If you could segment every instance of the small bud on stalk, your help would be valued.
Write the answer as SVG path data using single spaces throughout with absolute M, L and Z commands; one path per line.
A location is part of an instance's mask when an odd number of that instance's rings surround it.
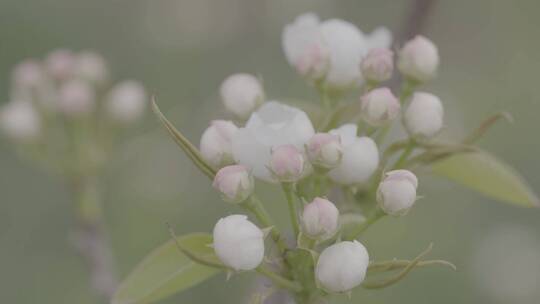
M 231 141 L 234 135 L 239 130 L 231 121 L 219 120 L 211 121 L 211 125 L 206 129 L 201 138 L 200 145 L 200 151 L 203 158 L 215 168 L 219 168 L 234 163 L 232 152 Z
M 309 237 L 316 240 L 323 241 L 328 239 L 335 235 L 338 229 L 339 211 L 333 203 L 326 199 L 317 197 L 310 203 L 305 206 L 302 215 L 302 222 L 303 232 Z
M 385 173 L 384 180 L 379 185 L 377 192 L 377 201 L 380 208 L 386 213 L 390 215 L 396 216 L 405 215 L 417 199 L 416 192 L 418 184 L 418 181 L 415 175 L 411 172 L 407 170 L 396 170 Z
M 216 254 L 222 263 L 236 271 L 248 270 L 252 270 L 259 266 L 264 257 L 264 232 L 247 219 L 246 215 L 230 215 L 219 220 L 215 226 L 213 232 L 213 246 Z
M 254 189 L 254 180 L 247 167 L 240 165 L 232 165 L 221 168 L 216 175 L 213 182 L 213 187 L 220 192 L 224 201 L 232 203 L 241 203 L 250 197 Z
M 0 111 L 0 127 L 5 134 L 12 139 L 24 142 L 33 140 L 40 135 L 41 127 L 41 123 L 40 118 L 32 103 L 24 101 L 13 101 L 15 102 L 10 102 L 3 106 Z
M 361 114 L 363 119 L 372 126 L 381 126 L 395 119 L 399 114 L 401 108 L 399 100 L 394 96 L 389 88 L 384 87 L 372 90 L 361 97 Z
M 433 94 L 421 92 L 414 93 L 411 101 L 404 115 L 404 124 L 409 134 L 416 139 L 423 140 L 429 139 L 435 136 L 443 127 L 443 122 L 444 110 L 441 102 L 439 98 Z
M 45 66 L 47 71 L 54 79 L 59 80 L 65 80 L 72 76 L 74 71 L 75 61 L 75 57 L 73 53 L 69 50 L 65 49 L 59 49 L 50 53 L 45 60 Z
M 385 81 L 391 78 L 393 71 L 394 67 L 393 58 L 393 53 L 390 49 L 384 48 L 377 48 L 369 51 L 366 55 L 361 62 L 360 67 L 362 74 L 366 80 L 377 83 Z
M 309 160 L 314 166 L 316 166 L 327 169 L 330 169 L 338 166 L 342 158 L 343 152 L 343 147 L 339 136 L 327 133 L 317 133 L 309 140 L 306 146 L 306 153 Z
M 25 90 L 34 89 L 41 85 L 46 76 L 40 63 L 32 59 L 28 59 L 19 64 L 14 68 L 13 75 L 13 82 L 16 90 Z
M 401 73 L 415 81 L 424 82 L 435 77 L 439 63 L 439 57 L 438 50 L 434 43 L 422 36 L 418 35 L 413 39 L 407 42 L 400 51 L 398 57 L 398 67 Z
M 264 102 L 264 94 L 263 89 L 258 79 L 252 75 L 248 74 L 240 73 L 231 75 L 224 80 L 221 86 L 220 91 L 221 97 L 226 109 L 241 119 L 247 119 L 253 111 L 254 111 Z
M 323 288 L 330 292 L 338 293 L 342 292 L 346 292 L 361 284 L 364 280 L 369 262 L 369 256 L 365 247 L 360 242 L 356 241 L 348 241 L 337 243 L 324 249 L 319 258 L 316 268 L 316 278 Z
M 87 82 L 80 80 L 72 80 L 67 82 L 60 87 L 58 104 L 59 110 L 69 117 L 77 117 L 91 113 L 96 107 L 95 93 L 91 86 Z
M 76 76 L 82 79 L 98 85 L 103 83 L 107 80 L 109 76 L 109 72 L 104 58 L 100 55 L 93 52 L 88 51 L 79 53 L 76 57 L 75 62 L 74 72 Z
M 143 86 L 139 82 L 130 80 L 119 83 L 112 88 L 107 98 L 105 106 L 108 115 L 112 119 L 122 124 L 128 124 L 134 122 L 142 116 L 144 112 L 146 104 L 146 93 Z
M 276 147 L 272 149 L 270 164 L 270 169 L 273 174 L 275 178 L 282 182 L 294 182 L 300 179 L 304 171 L 304 164 L 305 166 L 304 156 L 301 151 L 293 145 L 282 145 Z

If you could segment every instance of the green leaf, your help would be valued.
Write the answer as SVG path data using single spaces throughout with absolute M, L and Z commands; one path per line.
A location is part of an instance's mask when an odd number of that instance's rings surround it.
M 528 207 L 536 207 L 540 206 L 540 200 L 526 182 L 523 177 L 507 164 L 486 152 L 478 150 L 474 152 L 460 153 L 456 154 L 433 163 L 432 168 L 433 172 L 479 192 L 491 198 L 518 205 Z
M 193 261 L 180 251 L 174 240 L 170 240 L 153 251 L 132 271 L 120 286 L 113 297 L 112 304 L 119 304 L 151 303 L 192 287 L 215 275 L 220 272 L 220 269 L 210 267 L 199 264 Z M 219 264 L 219 261 L 215 255 L 213 249 L 207 246 L 213 242 L 211 235 L 203 233 L 195 233 L 180 237 L 177 239 L 182 248 L 199 257 Z

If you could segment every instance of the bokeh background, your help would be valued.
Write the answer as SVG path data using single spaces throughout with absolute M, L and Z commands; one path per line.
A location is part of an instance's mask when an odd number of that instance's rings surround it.
M 272 98 L 288 97 L 313 98 L 312 92 L 285 62 L 281 49 L 280 36 L 283 26 L 300 13 L 313 10 L 323 18 L 337 17 L 351 21 L 367 32 L 382 24 L 399 33 L 411 1 L 245 0 L 27 0 L 0 0 L 0 103 L 7 102 L 10 72 L 16 63 L 27 57 L 41 57 L 57 47 L 97 50 L 109 61 L 115 77 L 140 79 L 155 94 L 168 117 L 196 143 L 210 119 L 225 117 L 216 92 L 222 79 L 232 72 L 248 72 L 262 75 L 267 93 Z M 453 261 L 458 267 L 457 273 L 438 268 L 418 270 L 398 285 L 379 291 L 357 291 L 353 298 L 356 303 L 540 303 L 540 212 L 499 203 L 430 175 L 422 175 L 420 193 L 425 196 L 407 217 L 381 221 L 368 232 L 364 240 L 373 258 L 413 257 L 432 241 L 436 244 L 432 256 Z M 540 68 L 539 1 L 473 1 L 437 1 L 422 32 L 438 44 L 442 60 L 439 77 L 425 88 L 441 96 L 447 110 L 447 126 L 444 136 L 457 138 L 475 126 L 481 117 L 506 109 L 514 115 L 515 123 L 497 125 L 480 144 L 514 165 L 529 181 L 533 188 L 540 189 L 540 141 L 538 136 L 540 105 L 538 78 Z M 153 248 L 169 238 L 164 222 L 171 222 L 178 232 L 210 231 L 218 217 L 237 211 L 219 200 L 204 176 L 200 174 L 169 138 L 152 115 L 148 114 L 142 124 L 123 138 L 106 173 L 106 218 L 119 272 L 123 277 Z M 69 243 L 74 207 L 59 177 L 47 173 L 19 159 L 7 140 L 0 140 L 0 303 L 97 303 L 88 287 L 84 265 Z M 163 303 L 243 303 L 254 276 L 244 273 L 226 282 L 222 274 Z M 284 214 L 285 210 L 270 186 L 264 189 L 272 214 Z M 346 302 L 346 297 L 337 297 L 335 303 Z

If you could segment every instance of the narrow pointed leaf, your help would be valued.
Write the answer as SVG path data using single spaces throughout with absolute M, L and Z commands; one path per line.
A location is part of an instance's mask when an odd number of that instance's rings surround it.
M 528 185 L 524 178 L 510 166 L 489 153 L 482 151 L 462 153 L 456 154 L 433 163 L 432 170 L 435 174 L 440 175 L 494 199 L 509 203 L 527 207 L 540 207 L 540 201 L 538 197 Z
M 372 262 L 368 267 L 368 274 L 375 273 L 384 272 L 397 270 L 402 269 L 410 265 L 414 261 L 406 260 L 389 260 L 391 261 Z M 443 260 L 428 260 L 424 261 L 421 261 L 417 263 L 416 267 L 439 266 L 445 266 L 455 270 L 457 269 L 453 263 Z
M 170 240 L 153 251 L 145 258 L 141 262 L 128 276 L 122 283 L 114 295 L 112 302 L 114 304 L 124 304 L 151 303 L 187 289 L 194 286 L 215 275 L 220 272 L 220 269 L 210 267 L 199 264 L 193 261 L 180 251 L 174 240 Z M 214 263 L 220 263 L 215 255 L 213 249 L 206 245 L 212 243 L 212 239 L 211 235 L 202 233 L 195 233 L 180 237 L 177 239 L 182 248 L 201 258 Z

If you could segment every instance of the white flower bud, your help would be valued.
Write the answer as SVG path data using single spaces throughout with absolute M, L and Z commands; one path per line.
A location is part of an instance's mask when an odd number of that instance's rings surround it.
M 326 133 L 317 133 L 309 140 L 306 146 L 306 151 L 308 158 L 313 165 L 328 169 L 338 166 L 342 158 L 343 152 L 343 148 L 340 137 L 337 135 Z
M 46 69 L 51 76 L 55 79 L 59 80 L 63 80 L 67 79 L 72 75 L 74 71 L 75 61 L 75 57 L 73 53 L 69 50 L 65 49 L 59 49 L 50 53 L 45 60 L 45 65 Z
M 433 78 L 436 74 L 439 63 L 439 57 L 438 50 L 434 43 L 422 36 L 418 35 L 413 39 L 407 42 L 400 51 L 398 57 L 398 67 L 401 73 L 417 81 L 424 82 Z
M 361 97 L 361 114 L 363 119 L 372 126 L 381 126 L 395 119 L 399 114 L 401 108 L 399 100 L 394 96 L 389 88 L 384 87 L 382 88 L 378 88 L 370 91 Z
M 443 128 L 443 122 L 444 110 L 441 102 L 439 98 L 433 94 L 422 92 L 415 92 L 410 103 L 404 114 L 404 124 L 409 134 L 417 139 L 424 140 L 431 138 L 437 134 Z
M 305 162 L 303 153 L 293 145 L 287 144 L 289 145 L 283 145 L 272 148 L 270 163 L 270 169 L 272 172 L 274 177 L 280 181 L 285 182 L 293 182 L 298 180 L 301 178 L 304 171 L 304 166 Z
M 96 53 L 88 51 L 79 53 L 76 57 L 75 62 L 75 74 L 79 77 L 83 79 L 91 82 L 95 84 L 101 84 L 108 79 L 109 73 L 106 62 L 102 56 Z
M 30 141 L 39 136 L 41 129 L 41 121 L 37 112 L 31 102 L 21 101 L 17 101 L 13 102 L 10 102 L 4 105 L 0 111 L 0 126 L 2 130 L 6 135 L 14 140 L 25 141 Z
M 317 197 L 310 203 L 305 206 L 301 217 L 302 222 L 303 232 L 309 237 L 316 240 L 323 241 L 328 239 L 335 235 L 338 229 L 339 215 L 339 211 L 333 203 L 325 199 Z
M 126 124 L 132 123 L 141 117 L 144 112 L 146 104 L 146 93 L 144 87 L 137 81 L 130 80 L 128 81 L 124 81 L 114 86 L 109 93 L 106 101 L 105 108 L 110 118 L 121 123 Z
M 416 192 L 418 184 L 418 181 L 415 175 L 411 172 L 407 170 L 393 170 L 395 171 L 386 172 L 384 178 L 379 185 L 377 192 L 377 201 L 380 208 L 387 214 L 395 216 L 404 215 L 412 206 L 416 200 Z
M 246 215 L 230 215 L 219 220 L 215 226 L 213 232 L 213 246 L 216 254 L 222 263 L 236 271 L 247 270 L 252 270 L 259 266 L 264 257 L 264 233 L 258 227 L 248 220 Z
M 19 64 L 14 68 L 12 77 L 14 85 L 16 90 L 23 90 L 34 89 L 41 85 L 46 77 L 44 73 L 43 69 L 39 62 L 31 59 L 27 59 Z
M 237 116 L 242 119 L 247 119 L 252 112 L 256 110 L 259 105 L 263 103 L 264 99 L 264 93 L 261 85 L 257 78 L 249 74 L 240 73 L 231 75 L 225 79 L 221 85 L 220 92 L 221 97 L 226 109 Z
M 213 187 L 220 192 L 224 201 L 232 203 L 240 203 L 246 200 L 253 193 L 254 187 L 254 181 L 247 167 L 240 165 L 231 165 L 222 168 L 217 172 L 213 182 Z
M 357 137 L 357 126 L 353 124 L 346 124 L 337 129 L 330 131 L 331 134 L 335 134 L 340 136 L 343 147 L 343 155 L 340 164 L 329 172 L 329 176 L 334 182 L 345 185 L 357 184 L 366 182 L 370 178 L 377 168 L 379 163 L 379 158 L 378 149 L 374 141 L 368 137 Z
M 365 79 L 375 82 L 380 82 L 385 81 L 391 78 L 393 71 L 394 67 L 393 58 L 393 53 L 390 49 L 384 48 L 377 48 L 369 51 L 365 57 L 362 60 L 360 67 L 362 73 Z
M 346 292 L 360 285 L 364 280 L 369 262 L 369 256 L 365 247 L 360 242 L 356 241 L 348 241 L 337 243 L 324 249 L 319 258 L 316 268 L 316 278 L 325 290 L 337 293 L 342 292 Z
M 214 120 L 208 128 L 204 132 L 200 141 L 200 151 L 203 158 L 211 165 L 216 168 L 218 168 L 235 163 L 234 162 L 232 151 L 231 142 L 234 135 L 237 133 L 238 129 L 234 123 L 230 121 L 220 120 Z
M 95 94 L 94 90 L 87 82 L 80 80 L 70 80 L 62 85 L 59 90 L 58 109 L 68 116 L 75 117 L 88 114 L 94 110 L 96 105 Z

